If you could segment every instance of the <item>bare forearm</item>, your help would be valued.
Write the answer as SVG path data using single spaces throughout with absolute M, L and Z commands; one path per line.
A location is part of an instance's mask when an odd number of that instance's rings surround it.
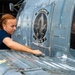
M 13 45 L 12 44 L 10 48 L 14 50 L 23 51 L 31 53 L 33 53 L 33 50 L 29 47 L 22 45 L 16 42 L 14 42 Z

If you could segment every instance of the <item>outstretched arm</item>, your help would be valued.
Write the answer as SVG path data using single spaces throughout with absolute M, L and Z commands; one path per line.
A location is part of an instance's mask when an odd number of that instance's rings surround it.
M 34 50 L 29 47 L 18 43 L 12 40 L 11 38 L 7 37 L 3 39 L 3 43 L 10 48 L 14 50 L 23 51 L 34 54 L 41 54 L 42 56 L 42 52 L 39 50 Z

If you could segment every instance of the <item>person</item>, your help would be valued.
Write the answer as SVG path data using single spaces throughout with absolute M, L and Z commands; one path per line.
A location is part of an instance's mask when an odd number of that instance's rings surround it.
M 9 14 L 5 14 L 1 17 L 0 24 L 0 49 L 10 49 L 15 50 L 22 51 L 34 54 L 41 54 L 42 56 L 42 52 L 39 50 L 34 50 L 31 48 L 27 46 L 21 44 L 12 40 L 11 35 L 14 34 L 15 30 L 16 31 L 17 24 L 17 20 L 13 15 Z

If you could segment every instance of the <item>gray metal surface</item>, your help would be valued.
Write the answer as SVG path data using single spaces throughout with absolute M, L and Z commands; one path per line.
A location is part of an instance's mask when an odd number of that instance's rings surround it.
M 34 49 L 40 49 L 45 55 L 44 57 L 40 56 L 38 57 L 28 53 L 16 51 L 8 50 L 0 50 L 0 75 L 75 75 L 75 49 L 71 47 L 70 46 L 71 41 L 70 38 L 72 32 L 71 31 L 72 22 L 74 14 L 75 14 L 74 9 L 75 11 L 75 1 L 73 0 L 25 0 L 22 5 L 18 13 L 17 18 L 18 22 L 17 26 L 17 30 L 13 36 L 12 37 L 15 41 L 20 43 L 24 45 L 30 46 Z
M 21 7 L 17 16 L 18 22 L 17 26 L 17 30 L 13 37 L 14 40 L 22 44 L 30 46 L 34 49 L 39 49 L 43 52 L 48 56 L 61 56 L 65 53 L 66 55 L 70 55 L 71 50 L 70 47 L 70 43 L 71 27 L 72 21 L 74 10 L 74 5 L 75 1 L 73 0 L 46 0 L 48 1 L 42 0 L 37 0 L 39 1 L 35 0 L 36 1 L 32 0 L 25 0 Z
M 45 75 L 72 75 L 70 74 L 74 75 L 75 73 L 75 63 L 74 65 L 75 61 L 75 60 L 71 58 L 64 58 L 66 59 L 60 58 L 51 58 L 50 56 L 50 58 L 46 56 L 42 57 L 37 57 L 31 54 L 26 53 L 22 52 L 14 51 L 5 50 L 3 51 L 4 50 L 0 51 L 0 75 L 42 75 L 40 74 Z

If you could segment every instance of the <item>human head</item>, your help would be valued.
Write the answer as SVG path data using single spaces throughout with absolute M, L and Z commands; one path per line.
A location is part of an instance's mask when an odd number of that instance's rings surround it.
M 15 17 L 13 15 L 9 14 L 4 14 L 1 19 L 0 22 L 0 29 L 4 29 L 7 33 L 12 34 L 13 34 L 16 29 L 17 22 Z

